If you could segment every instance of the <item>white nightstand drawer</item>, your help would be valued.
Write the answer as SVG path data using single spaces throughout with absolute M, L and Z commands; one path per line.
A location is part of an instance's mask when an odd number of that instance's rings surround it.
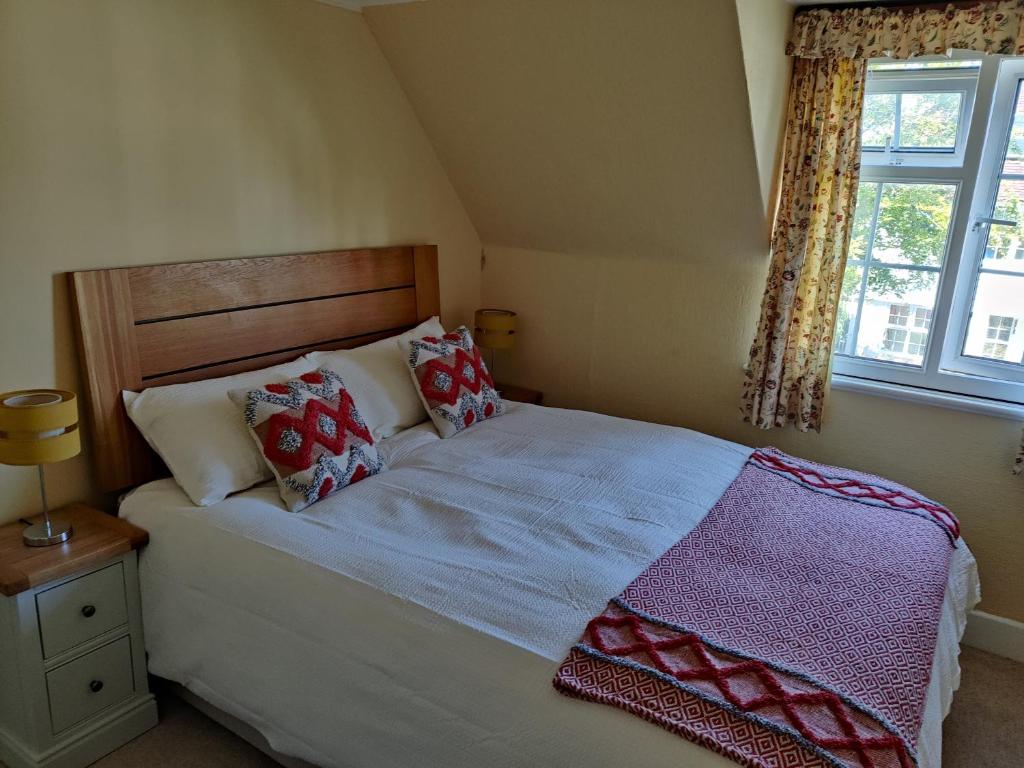
M 57 733 L 100 712 L 108 707 L 128 699 L 134 692 L 133 672 L 129 637 L 124 637 L 49 672 L 46 678 L 53 732 Z
M 49 658 L 127 622 L 128 617 L 125 594 L 123 565 L 119 562 L 103 569 L 39 593 L 36 598 L 42 644 L 45 657 Z
M 157 723 L 156 702 L 148 689 L 139 588 L 137 551 L 148 541 L 148 533 L 125 521 L 85 505 L 70 505 L 59 512 L 73 524 L 74 535 L 60 547 L 26 547 L 23 542 L 24 525 L 17 522 L 0 527 L 0 764 L 20 768 L 84 768 Z

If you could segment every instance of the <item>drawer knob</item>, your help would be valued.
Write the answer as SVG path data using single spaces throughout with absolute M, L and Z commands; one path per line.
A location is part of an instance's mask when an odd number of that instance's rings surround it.
M 103 689 L 104 685 L 103 681 L 98 680 L 94 680 L 89 683 L 89 689 L 94 693 L 98 693 Z
M 93 617 L 96 612 L 95 606 L 91 605 L 86 605 L 82 607 L 81 612 L 84 617 L 89 618 Z

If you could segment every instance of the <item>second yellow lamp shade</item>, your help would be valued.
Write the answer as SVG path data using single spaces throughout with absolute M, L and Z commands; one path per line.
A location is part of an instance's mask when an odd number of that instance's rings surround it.
M 501 350 L 510 349 L 515 346 L 516 336 L 517 314 L 508 309 L 477 309 L 475 316 L 474 341 L 481 347 L 493 350 Z

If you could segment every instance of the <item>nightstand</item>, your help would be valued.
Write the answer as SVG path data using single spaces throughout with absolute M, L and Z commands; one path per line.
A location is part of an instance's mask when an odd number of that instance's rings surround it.
M 72 505 L 55 513 L 71 519 L 75 534 L 66 543 L 42 548 L 27 547 L 21 542 L 22 523 L 0 527 L 0 760 L 11 768 L 82 768 L 157 724 L 156 702 L 148 690 L 137 572 L 137 549 L 146 543 L 149 534 L 127 522 L 83 505 Z
M 516 402 L 528 403 L 536 405 L 542 405 L 543 401 L 543 392 L 529 388 L 499 383 L 495 383 L 495 388 L 499 393 L 503 399 Z

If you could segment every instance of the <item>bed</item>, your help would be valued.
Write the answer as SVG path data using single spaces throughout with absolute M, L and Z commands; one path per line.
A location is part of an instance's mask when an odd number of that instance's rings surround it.
M 389 468 L 294 515 L 284 511 L 274 486 L 259 486 L 199 508 L 161 470 L 120 409 L 119 391 L 255 368 L 325 346 L 352 346 L 405 329 L 438 310 L 436 248 L 422 247 L 73 273 L 96 459 L 107 489 L 130 487 L 119 513 L 151 534 L 140 564 L 149 671 L 179 684 L 212 708 L 261 735 L 276 753 L 319 766 L 486 765 L 610 766 L 636 761 L 639 743 L 644 766 L 727 766 L 731 761 L 620 711 L 558 696 L 551 677 L 589 619 L 662 553 L 698 525 L 747 462 L 751 449 L 694 432 L 576 411 L 509 404 L 507 414 L 442 441 L 428 421 L 379 443 Z M 941 765 L 941 723 L 960 679 L 957 657 L 967 611 L 979 598 L 975 564 L 965 544 L 953 553 L 918 743 L 920 766 Z M 298 270 L 306 273 L 302 281 L 280 279 Z

